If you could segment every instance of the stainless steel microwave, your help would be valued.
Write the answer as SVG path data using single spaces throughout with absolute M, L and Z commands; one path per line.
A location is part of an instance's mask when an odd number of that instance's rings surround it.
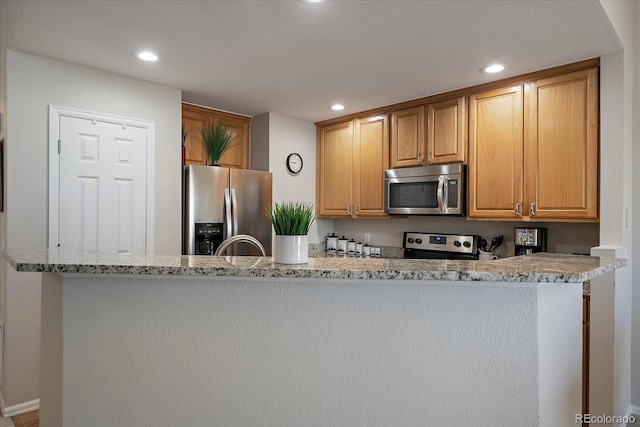
M 384 174 L 384 209 L 387 214 L 408 215 L 465 215 L 465 166 L 460 164 L 448 164 L 444 165 L 386 170 Z

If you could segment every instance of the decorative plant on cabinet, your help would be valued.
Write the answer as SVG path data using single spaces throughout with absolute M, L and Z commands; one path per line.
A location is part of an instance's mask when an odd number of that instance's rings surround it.
M 205 147 L 212 165 L 218 166 L 221 157 L 227 150 L 233 146 L 233 140 L 235 136 L 235 131 L 231 128 L 218 123 L 209 122 L 202 128 L 200 130 Z

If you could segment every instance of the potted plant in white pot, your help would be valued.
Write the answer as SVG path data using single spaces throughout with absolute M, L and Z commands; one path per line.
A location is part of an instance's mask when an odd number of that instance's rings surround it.
M 201 128 L 200 131 L 203 141 L 208 153 L 208 157 L 210 160 L 212 165 L 219 166 L 219 160 L 226 151 L 233 146 L 233 140 L 235 136 L 235 130 L 231 128 L 218 123 L 209 122 L 205 127 Z
M 308 263 L 308 254 L 309 250 L 308 237 L 308 233 L 312 223 L 315 219 L 314 207 L 312 203 L 292 202 L 285 202 L 267 206 L 264 213 L 270 220 L 276 234 L 274 241 L 273 252 L 273 258 L 275 263 L 292 264 Z

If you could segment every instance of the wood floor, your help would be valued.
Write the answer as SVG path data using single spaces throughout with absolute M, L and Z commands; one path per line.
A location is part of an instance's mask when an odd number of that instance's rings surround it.
M 39 427 L 39 409 L 34 411 L 18 415 L 11 417 L 15 427 Z

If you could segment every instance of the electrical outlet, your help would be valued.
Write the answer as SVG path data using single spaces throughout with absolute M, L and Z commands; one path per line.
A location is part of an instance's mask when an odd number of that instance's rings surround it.
M 629 227 L 630 217 L 630 209 L 625 209 L 624 227 L 627 228 Z

